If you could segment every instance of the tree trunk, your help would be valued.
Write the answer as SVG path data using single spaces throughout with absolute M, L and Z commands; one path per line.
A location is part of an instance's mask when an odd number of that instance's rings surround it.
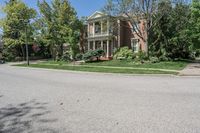
M 55 62 L 56 58 L 56 52 L 54 51 L 56 51 L 54 46 L 52 45 L 50 45 L 50 50 L 52 58 Z
M 147 27 L 146 32 L 146 41 L 145 39 L 146 43 L 145 50 L 146 48 L 147 57 L 149 57 L 149 41 L 150 43 L 149 36 L 149 32 Z
M 63 47 L 63 44 L 61 44 L 60 47 L 60 55 L 62 58 L 64 49 Z
M 23 58 L 23 62 L 25 59 L 25 51 L 23 45 L 20 45 L 22 53 Z

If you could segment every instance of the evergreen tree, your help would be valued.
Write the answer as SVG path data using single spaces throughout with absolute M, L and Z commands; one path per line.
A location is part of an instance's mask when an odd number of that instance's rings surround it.
M 160 19 L 159 19 L 158 23 L 153 29 L 150 48 L 151 48 L 152 55 L 155 56 L 166 59 L 167 58 L 171 59 L 180 58 L 190 58 L 191 53 L 191 47 L 192 45 L 190 37 L 188 35 L 188 30 L 190 27 L 189 21 L 190 17 L 190 10 L 189 5 L 186 4 L 182 2 L 175 4 L 176 5 L 169 0 L 168 1 L 164 1 L 159 4 L 158 12 L 157 13 L 155 17 L 162 18 Z

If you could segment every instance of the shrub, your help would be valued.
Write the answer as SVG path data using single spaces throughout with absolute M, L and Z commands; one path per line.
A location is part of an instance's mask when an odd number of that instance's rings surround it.
M 68 61 L 66 62 L 71 61 L 71 55 L 68 51 L 62 54 L 64 55 L 61 57 L 61 61 Z
M 197 49 L 195 52 L 195 56 L 198 57 L 200 57 L 200 49 Z
M 6 61 L 14 61 L 15 59 L 15 55 L 13 53 L 12 49 L 6 47 L 6 48 L 3 49 L 2 54 L 3 57 L 2 58 Z
M 168 61 L 172 60 L 164 55 L 163 55 L 159 57 L 159 60 L 162 61 Z
M 119 49 L 118 49 L 115 54 L 114 57 L 116 59 L 133 59 L 133 51 L 127 47 L 123 47 Z
M 87 61 L 91 61 L 95 59 L 95 57 L 97 61 L 98 61 L 100 57 L 104 55 L 105 52 L 101 49 L 96 49 L 98 50 L 91 51 L 91 50 L 84 54 L 83 56 L 83 60 Z
M 148 60 L 149 59 L 146 53 L 142 51 L 139 51 L 137 54 L 137 58 L 141 61 Z
M 83 60 L 87 61 L 92 59 L 92 55 L 93 57 L 92 52 L 94 51 L 89 51 L 83 55 Z
M 77 54 L 75 57 L 75 60 L 79 61 L 83 59 L 83 54 L 79 54 L 81 53 Z
M 150 57 L 150 62 L 153 63 L 158 63 L 160 61 L 158 57 Z

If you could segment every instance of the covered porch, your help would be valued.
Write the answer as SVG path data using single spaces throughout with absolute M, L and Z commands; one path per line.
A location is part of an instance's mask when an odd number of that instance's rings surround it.
M 103 49 L 105 53 L 104 57 L 109 58 L 113 56 L 114 42 L 112 39 L 91 39 L 93 40 L 88 40 L 88 51 L 90 50 Z

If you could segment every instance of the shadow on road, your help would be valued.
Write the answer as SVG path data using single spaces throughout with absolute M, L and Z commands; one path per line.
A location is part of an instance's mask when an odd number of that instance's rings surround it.
M 48 103 L 45 103 L 37 102 L 34 100 L 26 103 L 22 103 L 17 105 L 7 105 L 6 107 L 0 108 L 0 133 L 28 133 L 26 132 L 32 133 L 41 132 L 56 133 L 57 131 L 48 127 L 48 124 L 54 123 L 58 121 L 57 119 L 47 119 L 49 118 L 44 116 L 51 114 L 49 113 L 51 113 L 47 108 Z

